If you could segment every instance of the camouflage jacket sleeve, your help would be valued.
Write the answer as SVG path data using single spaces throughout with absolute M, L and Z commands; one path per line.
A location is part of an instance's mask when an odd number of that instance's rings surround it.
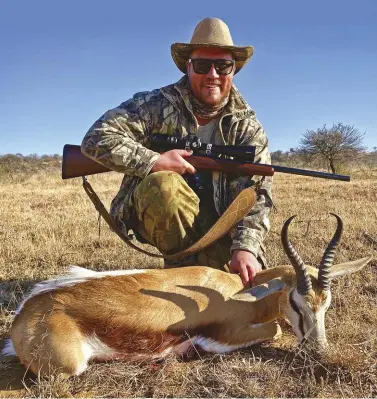
M 115 171 L 143 178 L 148 175 L 159 155 L 159 154 L 143 146 L 148 132 L 148 114 L 145 103 L 140 95 L 137 100 L 133 99 L 127 101 L 118 107 L 107 112 L 98 120 L 93 124 L 85 136 L 82 142 L 81 147 L 82 152 L 89 157 Z
M 251 179 L 246 177 L 240 177 L 230 182 L 231 195 L 232 199 L 243 189 L 251 185 L 261 184 L 257 192 L 257 201 L 248 216 L 241 220 L 232 232 L 232 242 L 231 251 L 238 249 L 246 250 L 257 256 L 264 253 L 263 241 L 270 228 L 269 215 L 272 204 L 272 177 L 255 176 Z M 238 144 L 243 145 L 256 145 L 256 151 L 255 162 L 267 164 L 271 164 L 270 154 L 268 148 L 268 141 L 265 133 L 260 123 L 254 119 L 249 126 L 251 129 L 251 134 L 244 134 L 244 136 Z

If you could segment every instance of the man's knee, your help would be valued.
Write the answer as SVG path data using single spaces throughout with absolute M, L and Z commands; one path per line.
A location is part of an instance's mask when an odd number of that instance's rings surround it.
M 159 172 L 155 172 L 149 175 L 142 180 L 137 187 L 134 195 L 135 199 L 142 199 L 146 198 L 153 199 L 152 195 L 162 196 L 167 198 L 180 188 L 178 187 L 185 182 L 184 180 L 178 173 L 169 171 L 161 171 Z
M 158 248 L 162 253 L 177 252 L 188 246 L 193 238 L 196 239 L 197 235 L 195 228 L 195 220 L 199 213 L 199 199 L 183 178 L 178 173 L 163 171 L 154 173 L 145 178 L 139 185 L 135 191 L 134 196 L 134 205 L 137 218 L 135 229 L 147 241 Z
M 134 202 L 138 215 L 142 214 L 146 209 L 151 207 L 156 209 L 157 212 L 164 212 L 168 210 L 174 213 L 180 208 L 183 207 L 191 206 L 194 213 L 198 213 L 199 200 L 195 193 L 188 185 L 181 175 L 175 172 L 167 171 L 161 171 L 150 174 L 142 180 L 136 189 L 134 195 Z

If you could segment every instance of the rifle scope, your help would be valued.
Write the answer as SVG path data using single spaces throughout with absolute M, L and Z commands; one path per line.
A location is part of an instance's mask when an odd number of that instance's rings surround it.
M 153 134 L 151 137 L 151 149 L 158 151 L 166 151 L 174 149 L 179 149 L 192 150 L 195 155 L 205 155 L 215 157 L 226 156 L 233 157 L 238 160 L 254 162 L 255 153 L 256 147 L 254 146 L 219 145 L 213 144 L 203 143 L 199 137 L 195 135 L 188 135 L 184 137 L 171 136 L 164 134 Z

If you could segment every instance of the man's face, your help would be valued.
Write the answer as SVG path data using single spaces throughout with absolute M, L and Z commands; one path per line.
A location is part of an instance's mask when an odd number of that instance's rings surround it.
M 235 68 L 235 66 L 230 74 L 226 75 L 217 74 L 213 64 L 210 70 L 207 74 L 199 74 L 195 72 L 191 63 L 187 62 L 187 73 L 191 89 L 195 97 L 201 102 L 206 105 L 215 106 L 219 104 L 228 96 L 231 89 Z M 232 60 L 233 58 L 231 53 L 222 49 L 210 48 L 200 48 L 193 51 L 190 58 L 193 59 L 199 58 L 210 59 L 219 59 Z

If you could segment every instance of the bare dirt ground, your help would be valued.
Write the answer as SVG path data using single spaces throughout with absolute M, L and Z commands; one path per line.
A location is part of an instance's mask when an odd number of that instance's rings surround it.
M 335 221 L 327 215 L 332 211 L 343 217 L 345 228 L 342 242 L 336 256 L 335 264 L 371 255 L 375 258 L 362 272 L 335 281 L 332 286 L 333 302 L 326 316 L 327 336 L 331 346 L 325 358 L 317 359 L 299 350 L 289 326 L 283 323 L 284 336 L 278 341 L 253 347 L 227 355 L 200 354 L 189 361 L 171 357 L 161 364 L 112 362 L 92 365 L 82 376 L 65 381 L 58 378 L 40 379 L 27 372 L 17 360 L 0 359 L 0 397 L 260 397 L 377 397 L 377 172 L 354 172 L 350 183 L 284 175 L 276 176 L 274 186 L 275 208 L 271 215 L 272 228 L 266 242 L 269 265 L 287 264 L 280 242 L 280 230 L 284 220 L 293 214 L 299 215 L 298 221 L 292 224 L 291 236 L 306 264 L 318 264 L 325 248 L 335 229 Z M 162 262 L 129 249 L 103 222 L 99 228 L 96 213 L 81 187 L 81 180 L 62 181 L 57 170 L 29 175 L 17 174 L 0 179 L 0 349 L 6 338 L 14 312 L 23 295 L 33 283 L 62 273 L 70 263 L 98 270 L 162 267 Z M 106 173 L 89 179 L 108 207 L 121 181 L 120 174 Z

